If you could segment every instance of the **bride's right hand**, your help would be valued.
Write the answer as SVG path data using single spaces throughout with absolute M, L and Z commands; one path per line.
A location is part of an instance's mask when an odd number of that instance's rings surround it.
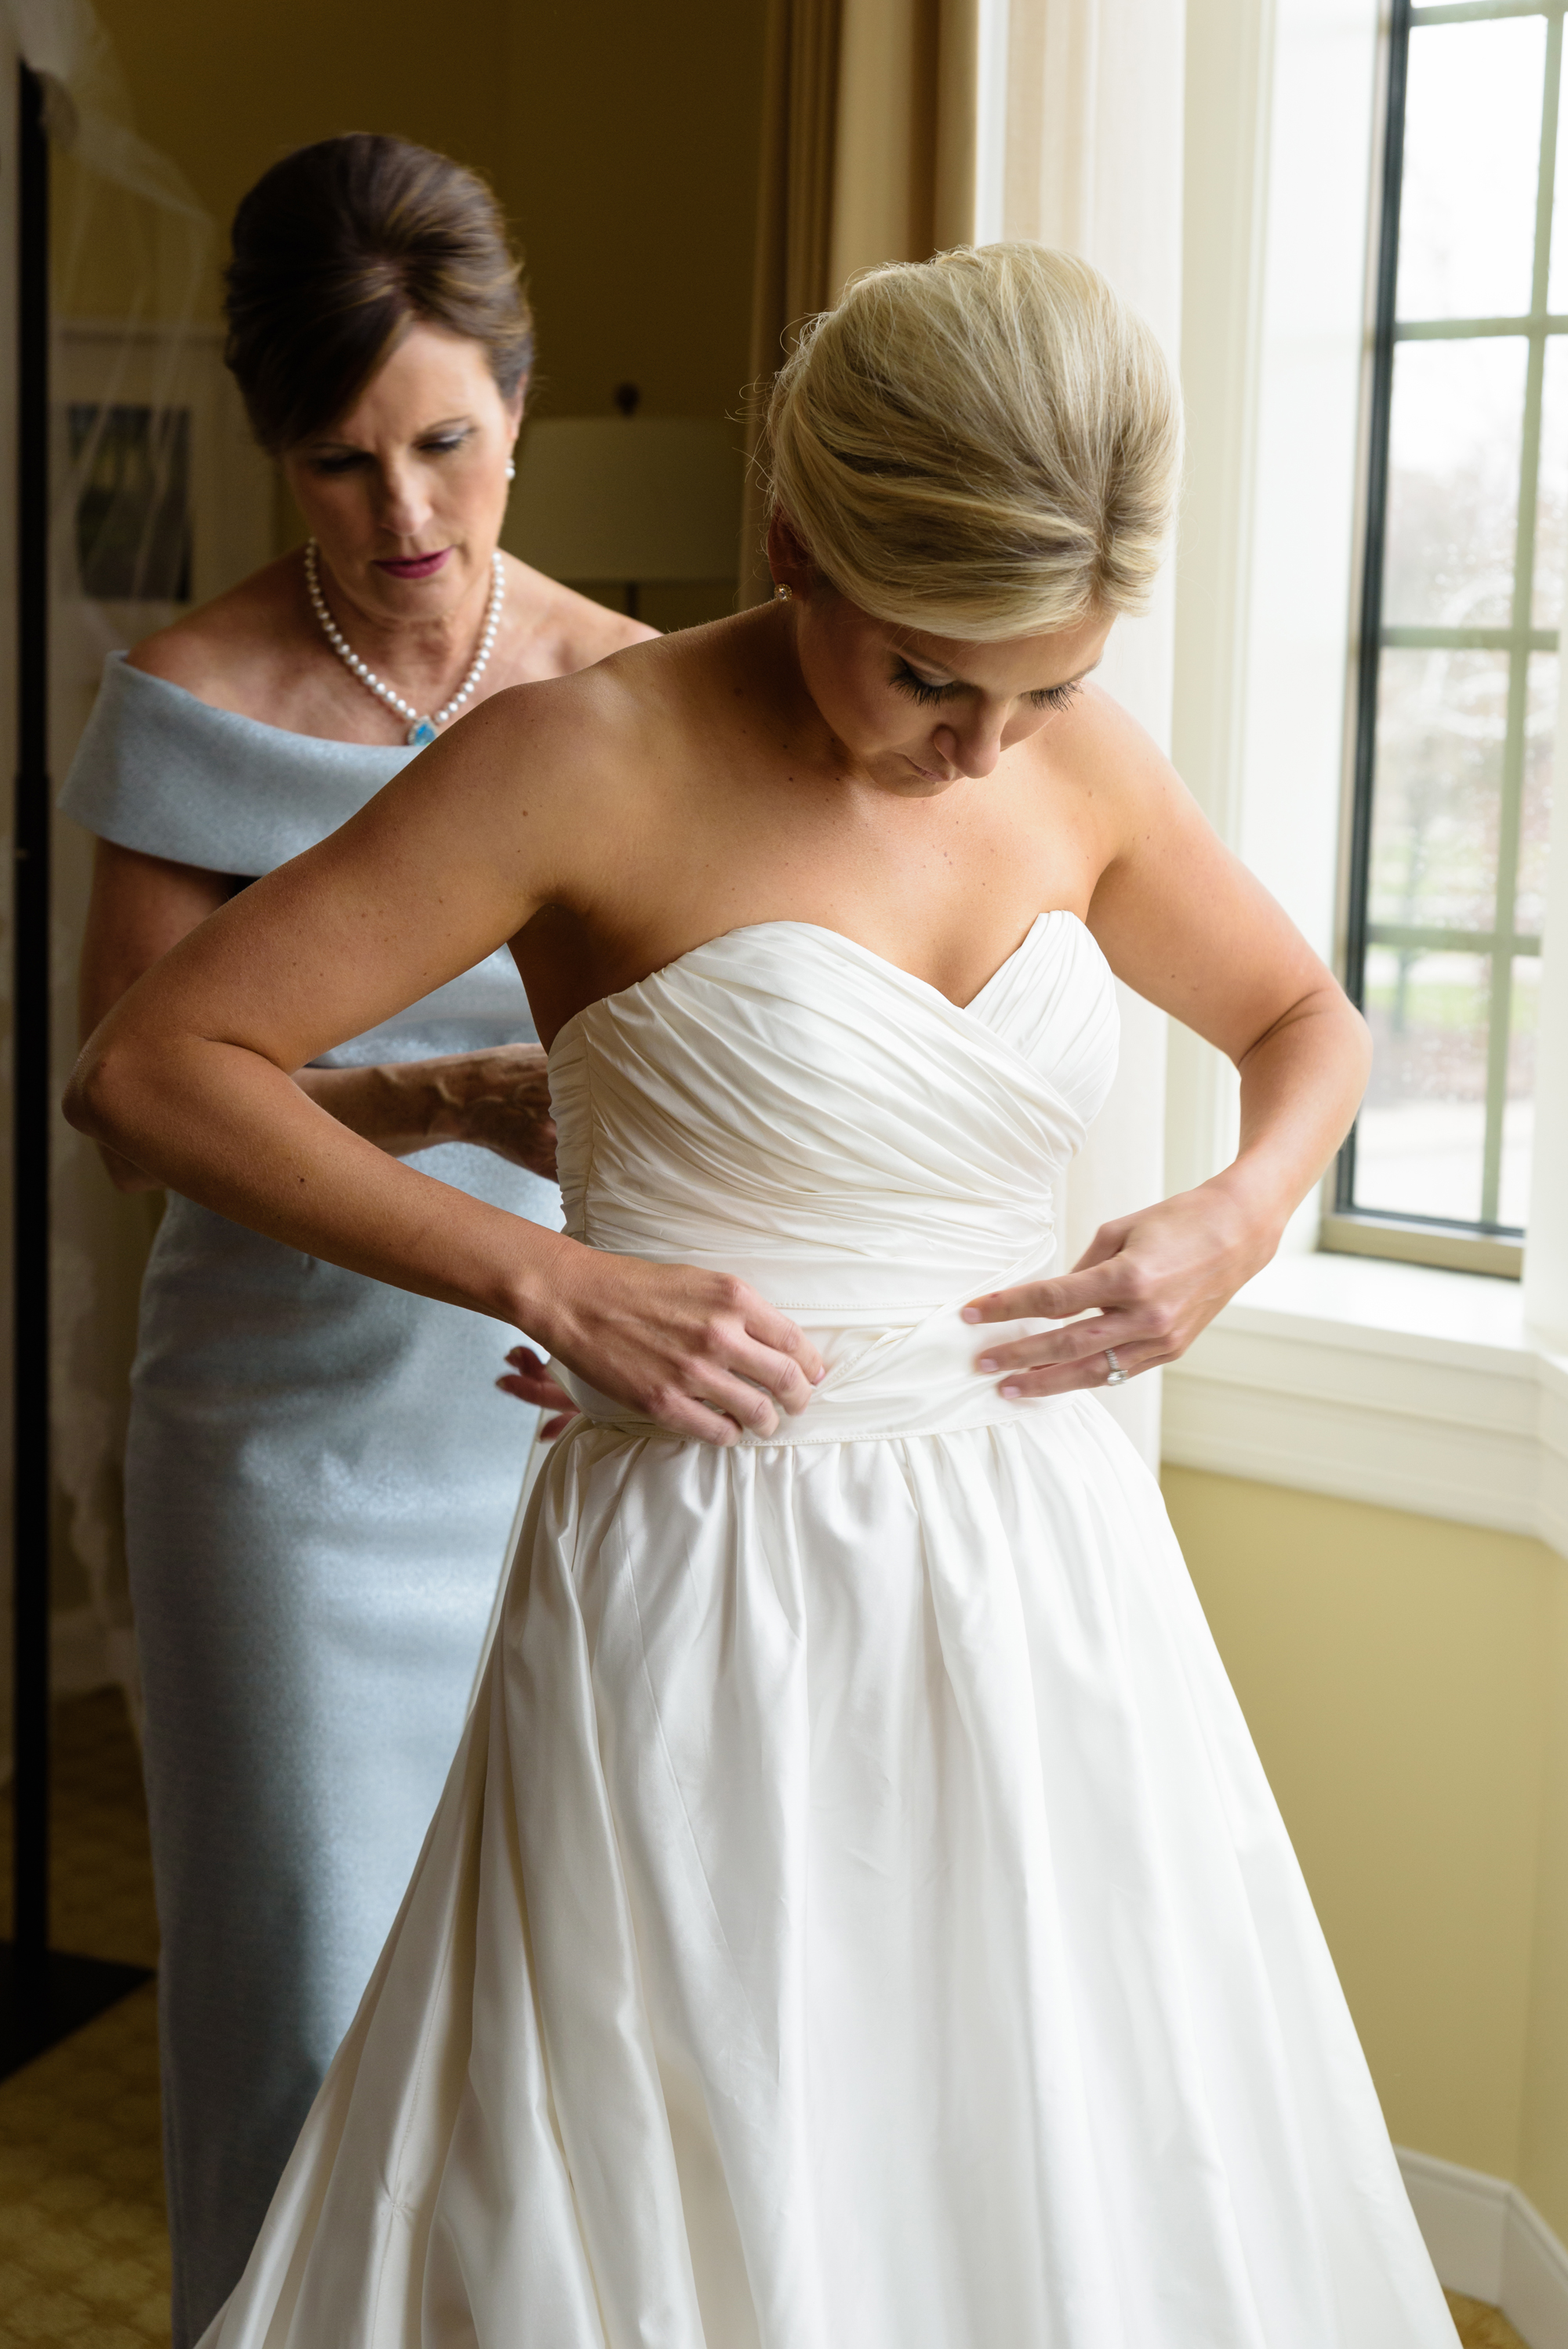
M 686 1267 L 667 1267 L 583 1248 L 577 1252 L 570 1278 L 554 1291 L 547 1329 L 536 1313 L 532 1324 L 557 1360 L 603 1394 L 680 1436 L 729 1446 L 747 1430 L 765 1437 L 777 1431 L 779 1412 L 802 1412 L 826 1371 L 820 1356 L 795 1324 L 736 1277 Z

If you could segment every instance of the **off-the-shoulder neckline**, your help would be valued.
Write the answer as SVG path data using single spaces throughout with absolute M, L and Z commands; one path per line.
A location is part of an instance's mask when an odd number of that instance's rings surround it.
M 405 761 L 417 754 L 410 746 L 388 744 L 372 745 L 297 732 L 207 702 L 185 688 L 142 668 L 133 667 L 127 653 L 119 650 L 108 656 L 126 678 L 137 679 L 137 691 L 145 687 L 174 697 L 205 719 L 225 729 L 240 729 L 268 740 L 270 744 L 287 744 L 292 749 L 318 750 L 337 758 L 349 753 L 383 764 L 387 759 Z

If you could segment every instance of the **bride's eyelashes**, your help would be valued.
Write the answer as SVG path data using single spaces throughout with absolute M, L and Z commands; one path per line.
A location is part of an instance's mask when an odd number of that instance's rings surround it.
M 900 660 L 891 679 L 896 688 L 924 707 L 939 704 L 967 689 L 961 683 L 954 682 L 940 685 L 922 678 L 906 662 Z M 1033 708 L 1058 710 L 1066 708 L 1079 689 L 1079 680 L 1030 691 L 1025 698 Z
M 898 689 L 923 706 L 938 704 L 965 689 L 957 684 L 937 685 L 921 678 L 907 663 L 901 660 L 895 667 L 892 682 Z

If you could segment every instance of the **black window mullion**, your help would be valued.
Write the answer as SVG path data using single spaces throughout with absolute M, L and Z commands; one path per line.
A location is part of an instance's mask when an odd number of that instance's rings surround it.
M 1351 1000 L 1364 1009 L 1366 957 L 1388 475 L 1391 403 L 1411 0 L 1393 0 L 1389 36 L 1387 129 L 1385 140 L 1369 406 L 1366 540 L 1364 552 L 1357 675 L 1357 710 L 1348 872 L 1346 987 Z M 1356 1135 L 1354 1127 L 1340 1154 L 1336 1188 L 1336 1206 L 1344 1211 L 1354 1204 Z

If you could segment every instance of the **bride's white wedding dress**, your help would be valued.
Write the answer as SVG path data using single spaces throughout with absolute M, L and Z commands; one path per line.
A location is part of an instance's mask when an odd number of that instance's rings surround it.
M 1051 1185 L 1109 1084 L 1116 1030 L 1109 973 L 1082 924 L 1052 913 L 965 1009 L 836 933 L 789 921 L 737 929 L 570 1021 L 551 1054 L 568 1228 L 598 1248 L 735 1270 L 810 1331 L 833 1367 L 806 1411 L 772 1438 L 721 1450 L 675 1439 L 573 1381 L 585 1415 L 552 1451 L 525 1521 L 490 1660 L 421 1861 L 363 2005 L 309 2118 L 242 2283 L 206 2341 L 232 2349 L 1452 2349 L 1454 2337 L 1304 1884 L 1149 1474 L 1092 1396 L 1010 1405 L 969 1365 L 984 1336 L 958 1319 L 962 1302 L 1047 1264 Z

